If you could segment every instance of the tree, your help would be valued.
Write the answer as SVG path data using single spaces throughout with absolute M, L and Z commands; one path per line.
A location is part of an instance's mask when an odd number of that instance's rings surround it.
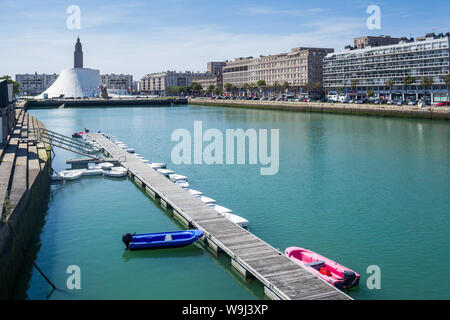
M 351 90 L 355 90 L 356 95 L 357 97 L 357 89 L 358 81 L 357 79 L 353 79 L 351 82 Z
M 215 85 L 209 85 L 206 92 L 207 92 L 208 95 L 210 95 L 215 89 L 216 88 Z
M 301 85 L 300 88 L 302 93 L 305 92 L 306 92 L 306 95 L 309 96 L 309 85 L 306 83 L 305 83 Z
M 313 90 L 318 93 L 322 92 L 322 84 L 321 82 L 317 82 L 313 84 Z
M 221 90 L 223 89 L 217 88 L 214 89 L 214 94 L 217 95 L 222 95 L 223 91 Z
M 200 83 L 196 82 L 192 82 L 190 86 L 190 89 L 193 93 L 195 97 L 196 93 L 197 93 L 198 96 L 199 94 L 200 93 L 202 89 L 202 85 Z
M 277 94 L 280 90 L 282 86 L 277 82 L 274 82 L 272 86 L 274 93 Z
M 224 88 L 226 92 L 230 92 L 233 86 L 231 83 L 225 83 L 224 86 Z
M 248 92 L 248 91 L 250 87 L 251 86 L 247 83 L 244 83 L 242 87 L 243 91 L 244 89 L 245 95 L 246 97 Z
M 15 95 L 19 93 L 19 91 L 20 83 L 17 82 L 11 79 L 12 78 L 8 75 L 6 75 L 1 77 L 0 76 L 0 80 L 6 80 L 8 84 L 13 84 L 13 95 Z
M 423 101 L 426 101 L 425 96 L 426 96 L 426 92 L 427 88 L 431 87 L 433 84 L 433 79 L 430 77 L 428 77 L 424 76 L 421 81 L 421 84 L 424 89 Z
M 282 85 L 282 87 L 285 92 L 289 89 L 290 85 L 290 83 L 286 81 L 284 81 Z
M 368 90 L 367 95 L 369 97 L 373 97 L 374 95 L 374 90 Z
M 405 76 L 403 79 L 403 81 L 404 93 L 406 92 L 407 95 L 407 86 L 411 85 L 411 84 L 415 83 L 416 80 L 417 79 L 411 76 Z
M 390 100 L 392 100 L 392 89 L 395 84 L 395 82 L 391 79 L 390 79 L 386 81 L 385 84 L 388 88 L 389 86 L 390 96 Z
M 266 82 L 263 80 L 258 80 L 257 83 L 257 85 L 259 89 L 261 94 L 262 94 L 262 90 L 267 86 Z
M 249 88 L 252 96 L 254 94 L 254 90 L 258 87 L 253 83 L 250 83 L 249 86 Z
M 450 79 L 450 74 L 447 74 L 443 79 L 446 84 L 447 88 L 447 102 L 449 102 L 449 95 Z

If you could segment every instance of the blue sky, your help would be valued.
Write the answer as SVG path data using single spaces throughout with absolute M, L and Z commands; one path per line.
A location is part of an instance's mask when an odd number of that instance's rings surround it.
M 73 65 L 74 42 L 79 34 L 83 45 L 85 67 L 100 69 L 102 73 L 131 73 L 137 80 L 145 74 L 165 70 L 186 70 L 205 71 L 207 61 L 231 60 L 237 57 L 265 55 L 289 51 L 293 47 L 306 46 L 327 47 L 341 50 L 346 45 L 352 43 L 354 37 L 366 35 L 419 36 L 429 32 L 450 32 L 450 0 L 431 0 L 427 1 L 409 0 L 359 1 L 353 0 L 339 1 L 264 0 L 254 1 L 177 0 L 119 1 L 108 0 L 34 1 L 0 0 L 0 74 L 33 73 L 56 73 Z M 369 16 L 366 12 L 368 5 L 378 5 L 381 10 L 381 30 L 367 30 L 366 21 Z M 69 30 L 65 24 L 69 16 L 66 12 L 68 5 L 78 5 L 81 10 L 81 30 Z

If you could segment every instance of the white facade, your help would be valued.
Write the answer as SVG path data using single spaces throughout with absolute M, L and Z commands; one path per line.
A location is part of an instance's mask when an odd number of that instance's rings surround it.
M 392 93 L 405 96 L 406 91 L 417 98 L 426 91 L 437 101 L 446 93 L 445 84 L 443 78 L 449 74 L 449 52 L 450 44 L 448 35 L 437 36 L 433 34 L 415 41 L 403 41 L 399 44 L 373 47 L 355 50 L 348 50 L 341 52 L 328 54 L 324 59 L 324 68 L 323 75 L 325 88 L 329 90 L 336 90 L 344 88 L 348 90 L 353 89 L 359 95 L 364 95 L 371 90 L 378 96 L 386 96 Z M 434 80 L 433 85 L 426 89 L 420 84 L 424 77 Z M 408 76 L 413 77 L 416 81 L 405 88 L 403 81 Z M 389 79 L 395 84 L 390 88 L 387 84 Z
M 48 99 L 60 97 L 69 98 L 98 97 L 100 90 L 100 72 L 99 70 L 84 68 L 70 68 L 62 71 L 57 79 L 50 87 L 37 97 L 39 99 L 43 99 L 46 95 Z

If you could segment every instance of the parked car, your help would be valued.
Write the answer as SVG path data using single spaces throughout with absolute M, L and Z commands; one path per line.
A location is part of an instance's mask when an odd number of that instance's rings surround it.
M 414 106 L 418 104 L 418 101 L 416 100 L 411 100 L 407 103 L 409 107 L 410 106 Z
M 450 106 L 450 102 L 446 101 L 448 102 L 440 102 L 435 105 L 439 107 L 444 106 Z

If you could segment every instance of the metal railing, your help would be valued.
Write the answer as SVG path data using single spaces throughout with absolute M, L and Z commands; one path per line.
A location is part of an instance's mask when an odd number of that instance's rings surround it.
M 32 130 L 34 134 L 36 140 L 50 145 L 53 147 L 58 147 L 62 149 L 77 153 L 90 158 L 95 159 L 99 158 L 93 154 L 103 151 L 100 149 L 94 147 L 88 143 L 71 138 L 53 131 L 42 128 L 36 128 Z

